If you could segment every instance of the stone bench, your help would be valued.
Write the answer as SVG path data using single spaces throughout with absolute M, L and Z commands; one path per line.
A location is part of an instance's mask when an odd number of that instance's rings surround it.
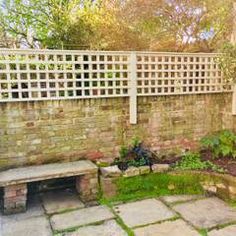
M 82 201 L 91 201 L 96 200 L 98 191 L 98 170 L 97 166 L 90 161 L 87 160 L 77 161 L 78 162 L 63 163 L 49 164 L 37 166 L 32 166 L 20 168 L 12 169 L 6 171 L 0 172 L 0 187 L 4 187 L 4 197 L 3 201 L 5 214 L 10 214 L 22 212 L 26 211 L 27 191 L 27 183 L 46 180 L 59 178 L 70 177 L 76 176 L 76 188 L 80 196 Z

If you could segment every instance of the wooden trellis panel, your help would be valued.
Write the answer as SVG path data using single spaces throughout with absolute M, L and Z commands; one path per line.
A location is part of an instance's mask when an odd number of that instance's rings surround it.
M 141 52 L 120 52 L 86 51 L 46 50 L 16 50 L 4 49 L 0 51 L 0 102 L 74 99 L 122 97 L 130 97 L 130 123 L 134 125 L 137 121 L 137 96 L 152 96 L 219 93 L 226 92 L 232 92 L 232 85 L 224 83 L 223 76 L 215 60 L 220 55 L 207 53 L 163 53 Z M 233 112 L 236 113 L 235 108 L 235 101 L 233 101 Z
M 216 93 L 227 91 L 231 91 L 232 89 L 231 85 L 226 85 L 223 80 L 221 72 L 215 60 L 218 54 L 184 54 L 180 53 L 176 54 L 172 53 L 137 53 L 137 92 L 138 96 L 165 95 L 193 94 Z
M 108 97 L 123 97 L 129 95 L 129 53 L 101 52 L 62 51 L 48 50 L 2 50 L 0 53 L 0 101 L 18 101 L 45 100 L 85 98 Z

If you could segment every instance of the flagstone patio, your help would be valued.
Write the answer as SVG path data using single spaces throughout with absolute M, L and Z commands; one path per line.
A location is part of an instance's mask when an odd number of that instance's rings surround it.
M 0 215 L 0 236 L 50 236 L 54 235 L 61 236 L 89 236 L 93 235 L 100 236 L 125 236 L 133 232 L 135 236 L 195 236 L 200 235 L 200 230 L 208 231 L 209 236 L 236 236 L 236 209 L 228 205 L 221 200 L 215 197 L 193 196 L 170 196 L 159 198 L 148 199 L 116 205 L 111 208 L 107 206 L 96 206 L 86 207 L 78 198 L 75 192 L 66 189 L 65 191 L 46 193 L 40 197 L 31 197 L 28 206 L 28 211 L 25 213 L 7 216 Z

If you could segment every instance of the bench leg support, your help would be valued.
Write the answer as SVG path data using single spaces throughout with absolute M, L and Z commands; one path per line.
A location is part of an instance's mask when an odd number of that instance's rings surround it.
M 97 200 L 98 190 L 99 186 L 98 181 L 98 174 L 96 173 L 92 173 L 94 174 L 88 174 L 81 176 L 77 176 L 76 179 L 76 188 L 78 192 L 80 195 L 81 200 L 85 202 L 89 202 Z
M 18 185 L 13 185 L 4 187 L 4 214 L 11 214 L 18 213 L 26 211 L 27 192 L 27 184 L 20 184 Z

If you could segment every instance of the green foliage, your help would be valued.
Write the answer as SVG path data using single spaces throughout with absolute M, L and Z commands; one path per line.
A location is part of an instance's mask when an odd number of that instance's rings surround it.
M 201 236 L 207 236 L 208 235 L 207 232 L 208 232 L 207 229 L 200 229 L 199 232 Z
M 230 83 L 231 82 L 236 82 L 236 45 L 234 45 L 230 43 L 225 43 L 227 44 L 224 44 L 221 50 L 222 54 L 223 52 L 222 56 L 217 59 L 217 61 L 219 64 L 221 70 L 222 70 L 224 77 L 225 81 Z
M 140 145 L 141 144 L 141 140 L 137 137 L 136 137 L 132 138 L 132 139 L 131 143 L 132 147 L 136 147 Z
M 212 153 L 214 158 L 227 157 L 231 157 L 236 158 L 236 136 L 233 132 L 229 131 L 226 130 L 221 132 L 216 135 L 208 136 L 201 139 L 201 143 L 203 147 L 209 149 Z
M 138 176 L 127 178 L 119 178 L 116 183 L 118 190 L 118 195 L 108 200 L 112 202 L 121 201 L 127 201 L 141 199 L 151 197 L 155 197 L 168 195 L 189 194 L 203 194 L 204 192 L 202 187 L 198 176 L 184 175 L 181 176 L 177 175 L 172 175 L 161 173 L 154 173 L 146 175 Z M 169 188 L 169 186 L 174 186 L 174 188 Z
M 144 157 L 141 158 L 137 160 L 128 160 L 128 166 L 132 166 L 136 167 L 145 166 L 146 165 L 146 161 Z
M 188 152 L 182 158 L 175 166 L 175 169 L 184 170 L 212 170 L 216 172 L 224 172 L 224 170 L 216 165 L 209 161 L 202 161 L 200 155 L 201 154 Z
M 88 47 L 91 40 L 89 39 L 94 39 L 94 31 L 96 27 L 97 20 L 102 14 L 98 10 L 98 1 L 86 0 L 32 0 L 28 1 L 20 0 L 5 0 L 0 8 L 0 27 L 9 35 L 25 46 L 33 48 L 38 46 L 42 47 L 57 48 L 72 48 L 76 46 L 78 48 Z
M 124 160 L 128 154 L 129 150 L 126 146 L 122 146 L 119 151 L 120 157 L 120 159 Z
M 124 50 L 137 50 L 186 51 L 211 51 L 218 48 L 219 43 L 224 42 L 231 28 L 232 22 L 231 18 L 232 0 L 195 0 L 181 1 L 177 0 L 169 1 L 134 0 L 126 1 L 88 0 L 32 0 L 28 1 L 22 0 L 3 0 L 0 9 L 0 37 L 9 36 L 15 41 L 21 45 L 24 43 L 26 47 L 32 47 L 76 49 L 89 49 Z
M 208 168 L 207 164 L 200 159 L 200 155 L 196 153 L 192 153 L 188 152 L 190 153 L 186 153 L 182 158 L 176 165 L 175 167 L 176 169 L 185 170 L 204 170 Z

